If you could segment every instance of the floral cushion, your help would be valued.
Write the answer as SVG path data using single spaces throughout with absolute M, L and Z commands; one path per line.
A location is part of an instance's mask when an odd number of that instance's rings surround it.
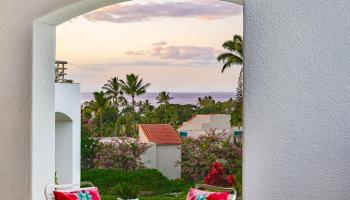
M 194 189 L 190 189 L 186 200 L 227 200 L 229 197 L 229 193 L 227 192 L 211 192 Z
M 84 188 L 79 190 L 73 191 L 54 191 L 55 200 L 101 200 L 98 190 L 96 187 L 92 187 L 90 188 Z

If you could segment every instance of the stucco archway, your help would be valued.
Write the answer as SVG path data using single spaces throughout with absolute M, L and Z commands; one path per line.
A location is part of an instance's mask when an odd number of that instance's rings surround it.
M 67 184 L 73 182 L 73 144 L 73 121 L 67 114 L 60 112 L 56 112 L 55 115 L 55 168 L 56 176 L 58 183 L 63 184 Z
M 32 156 L 32 198 L 36 200 L 42 199 L 43 197 L 41 192 L 46 185 L 53 182 L 54 164 L 55 158 L 49 156 L 54 154 L 53 149 L 47 149 L 46 146 L 52 146 L 54 142 L 52 139 L 53 136 L 47 133 L 52 131 L 55 121 L 52 115 L 54 106 L 54 67 L 55 57 L 55 44 L 56 40 L 55 35 L 55 27 L 60 24 L 70 19 L 96 9 L 116 3 L 127 1 L 128 0 L 84 0 L 71 4 L 67 5 L 37 19 L 33 25 L 33 71 L 32 69 L 33 76 L 32 85 L 33 89 L 32 98 L 33 109 L 32 118 L 32 132 L 33 142 L 35 145 L 32 150 L 32 154 L 45 154 L 47 165 L 45 168 L 37 168 L 36 166 L 43 162 L 43 157 Z M 225 0 L 228 2 L 234 3 L 242 5 L 242 0 Z M 45 110 L 41 109 L 42 107 L 49 108 Z M 46 173 L 46 177 L 42 176 Z
M 313 199 L 323 200 L 334 199 L 341 200 L 349 199 L 350 172 L 349 141 L 350 120 L 349 61 L 349 52 L 350 4 L 348 0 L 327 1 L 311 0 L 307 1 L 297 0 L 245 0 L 244 5 L 245 67 L 245 91 L 244 108 L 245 112 L 244 169 L 243 181 L 244 187 L 244 200 L 277 199 L 291 200 L 296 199 L 304 200 Z M 52 100 L 54 96 L 53 74 L 55 38 L 55 25 L 79 14 L 116 2 L 111 0 L 52 0 L 48 1 L 36 0 L 29 1 L 13 0 L 5 0 L 4 6 L 0 7 L 0 22 L 3 28 L 0 39 L 0 57 L 3 63 L 0 79 L 4 85 L 3 93 L 6 98 L 0 104 L 2 124 L 0 131 L 6 138 L 0 141 L 2 149 L 7 149 L 6 153 L 0 151 L 0 155 L 8 161 L 1 163 L 1 176 L 8 184 L 0 183 L 4 198 L 23 200 L 31 192 L 31 200 L 42 200 L 42 189 L 47 182 L 53 182 L 53 169 L 50 156 L 54 119 L 54 108 Z M 47 158 L 48 166 L 42 166 L 42 158 Z M 30 33 L 35 18 L 33 38 Z M 53 11 L 44 18 L 37 18 Z M 23 126 L 17 126 L 19 121 L 23 122 Z M 31 97 L 32 101 L 22 102 Z M 28 66 L 32 61 L 32 69 Z M 7 152 L 13 153 L 8 157 Z

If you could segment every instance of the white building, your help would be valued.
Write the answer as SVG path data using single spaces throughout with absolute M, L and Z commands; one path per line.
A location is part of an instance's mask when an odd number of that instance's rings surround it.
M 140 141 L 143 142 L 150 143 L 151 147 L 141 156 L 141 160 L 145 165 L 148 168 L 158 169 L 163 175 L 171 179 L 181 178 L 181 166 L 175 163 L 181 160 L 181 139 L 176 131 L 171 125 L 167 124 L 140 124 L 139 127 L 139 133 Z
M 55 156 L 55 171 L 56 171 L 59 184 L 74 183 L 80 182 L 80 134 L 81 130 L 80 125 L 81 118 L 80 113 L 80 84 L 62 83 L 56 83 L 55 86 Z M 44 165 L 50 165 L 49 161 L 41 164 Z
M 231 128 L 230 122 L 231 116 L 227 114 L 197 114 L 199 115 L 194 115 L 189 121 L 182 123 L 184 124 L 177 129 L 177 130 L 181 137 L 190 137 L 197 138 L 202 135 L 204 135 L 211 131 L 215 131 L 217 133 L 221 133 L 226 132 L 227 136 L 232 135 L 233 135 L 234 130 L 238 130 L 238 128 L 232 127 Z

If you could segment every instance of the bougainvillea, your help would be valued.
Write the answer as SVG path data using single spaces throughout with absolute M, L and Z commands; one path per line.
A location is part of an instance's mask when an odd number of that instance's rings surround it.
M 96 157 L 94 163 L 97 168 L 106 169 L 119 169 L 125 171 L 130 171 L 139 169 L 144 167 L 141 161 L 141 155 L 148 149 L 148 145 L 132 138 L 123 137 L 123 138 L 112 139 L 111 141 L 103 143 L 99 143 L 97 150 Z
M 215 133 L 218 131 L 212 130 L 205 135 L 203 135 L 198 138 L 187 138 L 183 139 L 181 147 L 181 163 L 179 160 L 178 164 L 181 165 L 182 177 L 185 181 L 199 183 L 203 182 L 203 177 L 208 175 L 213 163 L 217 160 L 225 169 L 225 173 L 228 175 L 233 175 L 235 176 L 224 177 L 229 181 L 235 182 L 234 186 L 240 194 L 241 187 L 242 157 L 242 152 L 241 147 L 236 145 L 233 140 L 233 138 L 226 135 L 228 133 Z
M 205 176 L 204 181 L 205 183 L 209 185 L 226 187 L 229 186 L 233 186 L 235 182 L 235 178 L 233 174 L 228 174 L 227 170 L 225 170 L 224 166 L 220 163 L 216 161 L 212 165 L 212 167 L 209 172 L 207 176 Z

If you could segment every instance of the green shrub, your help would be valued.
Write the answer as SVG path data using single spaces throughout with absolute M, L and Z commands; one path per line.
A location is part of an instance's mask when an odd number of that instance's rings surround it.
M 112 188 L 120 184 L 126 184 L 133 187 L 132 189 L 138 189 L 141 191 L 150 191 L 159 194 L 171 192 L 176 192 L 186 187 L 182 181 L 172 181 L 168 179 L 164 176 L 157 170 L 153 169 L 145 169 L 134 171 L 127 172 L 119 170 L 111 169 L 92 169 L 94 170 L 82 171 L 82 181 L 87 181 L 91 182 L 97 186 L 99 190 L 102 195 L 109 195 L 113 194 Z
M 125 183 L 121 183 L 113 187 L 111 190 L 112 195 L 114 195 L 120 198 L 125 199 L 135 199 L 137 198 L 139 193 L 139 189 L 136 187 Z
M 233 141 L 231 137 L 226 137 L 227 132 L 221 133 L 215 133 L 215 130 L 212 130 L 206 134 L 208 135 L 203 135 L 198 138 L 186 138 L 182 140 L 181 149 L 181 162 L 177 162 L 181 166 L 182 174 L 182 178 L 187 182 L 193 182 L 200 183 L 204 181 L 204 177 L 209 173 L 210 168 L 215 161 L 219 161 L 227 169 L 227 173 L 235 175 L 235 181 L 236 181 L 234 186 L 237 190 L 239 195 L 241 194 L 242 176 L 242 150 L 240 146 L 236 145 Z

